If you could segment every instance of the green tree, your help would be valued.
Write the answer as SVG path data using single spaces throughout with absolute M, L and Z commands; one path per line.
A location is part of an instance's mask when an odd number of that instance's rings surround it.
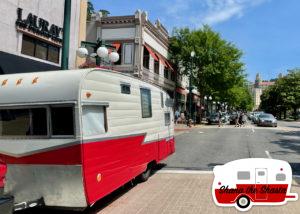
M 206 95 L 212 95 L 214 99 L 219 101 L 228 102 L 230 106 L 238 107 L 243 106 L 251 106 L 252 97 L 248 96 L 246 87 L 244 87 L 245 83 L 244 65 L 241 61 L 242 53 L 235 45 L 221 38 L 220 34 L 216 33 L 209 26 L 205 25 L 200 29 L 196 30 L 191 30 L 187 28 L 178 29 L 174 29 L 173 34 L 170 40 L 170 58 L 180 72 L 185 75 L 189 76 L 192 70 L 193 85 L 196 86 L 202 97 Z M 196 55 L 193 59 L 193 63 L 190 55 L 191 51 L 195 51 Z M 249 102 L 241 98 L 238 96 L 245 96 L 250 99 Z M 245 104 L 241 105 L 242 99 Z
M 93 4 L 91 1 L 88 1 L 87 4 L 87 20 L 90 21 L 91 20 L 91 16 L 95 11 Z
M 275 84 L 264 91 L 261 97 L 261 101 L 260 108 L 275 115 L 281 116 L 281 111 L 285 112 L 288 110 L 293 110 L 294 118 L 297 119 L 296 114 L 298 108 L 300 108 L 300 69 L 294 69 L 289 71 L 287 75 L 278 79 Z

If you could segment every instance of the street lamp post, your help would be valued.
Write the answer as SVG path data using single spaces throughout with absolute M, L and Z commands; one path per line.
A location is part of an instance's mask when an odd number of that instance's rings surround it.
M 189 108 L 190 118 L 188 119 L 192 119 L 192 83 L 193 67 L 193 59 L 195 55 L 195 51 L 193 51 L 190 53 L 191 57 L 191 68 L 189 80 Z
M 212 96 L 209 96 L 210 104 L 210 115 L 212 112 Z
M 117 62 L 119 59 L 119 55 L 115 50 L 115 46 L 107 44 L 105 44 L 105 42 L 99 39 L 98 38 L 97 42 L 93 42 L 83 41 L 81 42 L 81 46 L 77 51 L 77 55 L 82 58 L 91 57 L 95 57 L 96 59 L 96 65 L 99 66 L 100 66 L 100 62 L 101 58 L 108 58 L 112 62 Z M 86 47 L 90 47 L 94 49 L 94 53 L 88 54 L 88 51 Z M 109 54 L 108 48 L 113 50 Z

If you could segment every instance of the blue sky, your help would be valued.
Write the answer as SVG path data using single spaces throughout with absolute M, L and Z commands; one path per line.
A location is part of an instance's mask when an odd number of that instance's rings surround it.
M 300 0 L 162 0 L 158 1 L 144 0 L 115 0 L 111 1 L 97 0 L 92 0 L 96 10 L 105 9 L 111 12 L 111 15 L 128 15 L 133 14 L 138 9 L 144 10 L 148 12 L 150 20 L 154 22 L 158 18 L 171 33 L 173 27 L 183 27 L 187 26 L 193 29 L 199 28 L 204 24 L 209 24 L 216 31 L 220 33 L 223 38 L 234 43 L 238 47 L 243 50 L 244 54 L 243 61 L 246 65 L 246 71 L 249 80 L 253 81 L 258 71 L 264 79 L 268 79 L 276 77 L 280 72 L 285 73 L 287 69 L 291 69 L 296 67 L 300 67 Z

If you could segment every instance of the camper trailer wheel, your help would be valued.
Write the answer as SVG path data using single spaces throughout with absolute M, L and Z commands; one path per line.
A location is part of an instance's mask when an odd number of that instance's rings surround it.
M 152 162 L 148 164 L 147 168 L 143 173 L 138 176 L 138 178 L 140 182 L 144 182 L 147 181 L 151 174 L 152 169 L 154 164 Z
M 142 183 L 143 182 L 147 181 L 150 176 L 151 170 L 152 169 L 148 167 L 146 170 L 146 171 L 139 175 L 139 179 Z
M 247 208 L 250 204 L 250 200 L 249 197 L 246 196 L 242 196 L 237 199 L 237 203 L 238 207 L 239 207 L 243 209 Z

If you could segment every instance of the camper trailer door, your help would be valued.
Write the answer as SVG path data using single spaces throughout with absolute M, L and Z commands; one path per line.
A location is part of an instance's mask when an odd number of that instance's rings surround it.
M 268 184 L 267 183 L 267 169 L 265 168 L 256 168 L 255 171 L 255 180 L 256 190 L 255 199 L 258 200 L 266 200 L 267 198 L 267 194 L 265 193 L 261 193 L 260 189 L 262 185 Z

